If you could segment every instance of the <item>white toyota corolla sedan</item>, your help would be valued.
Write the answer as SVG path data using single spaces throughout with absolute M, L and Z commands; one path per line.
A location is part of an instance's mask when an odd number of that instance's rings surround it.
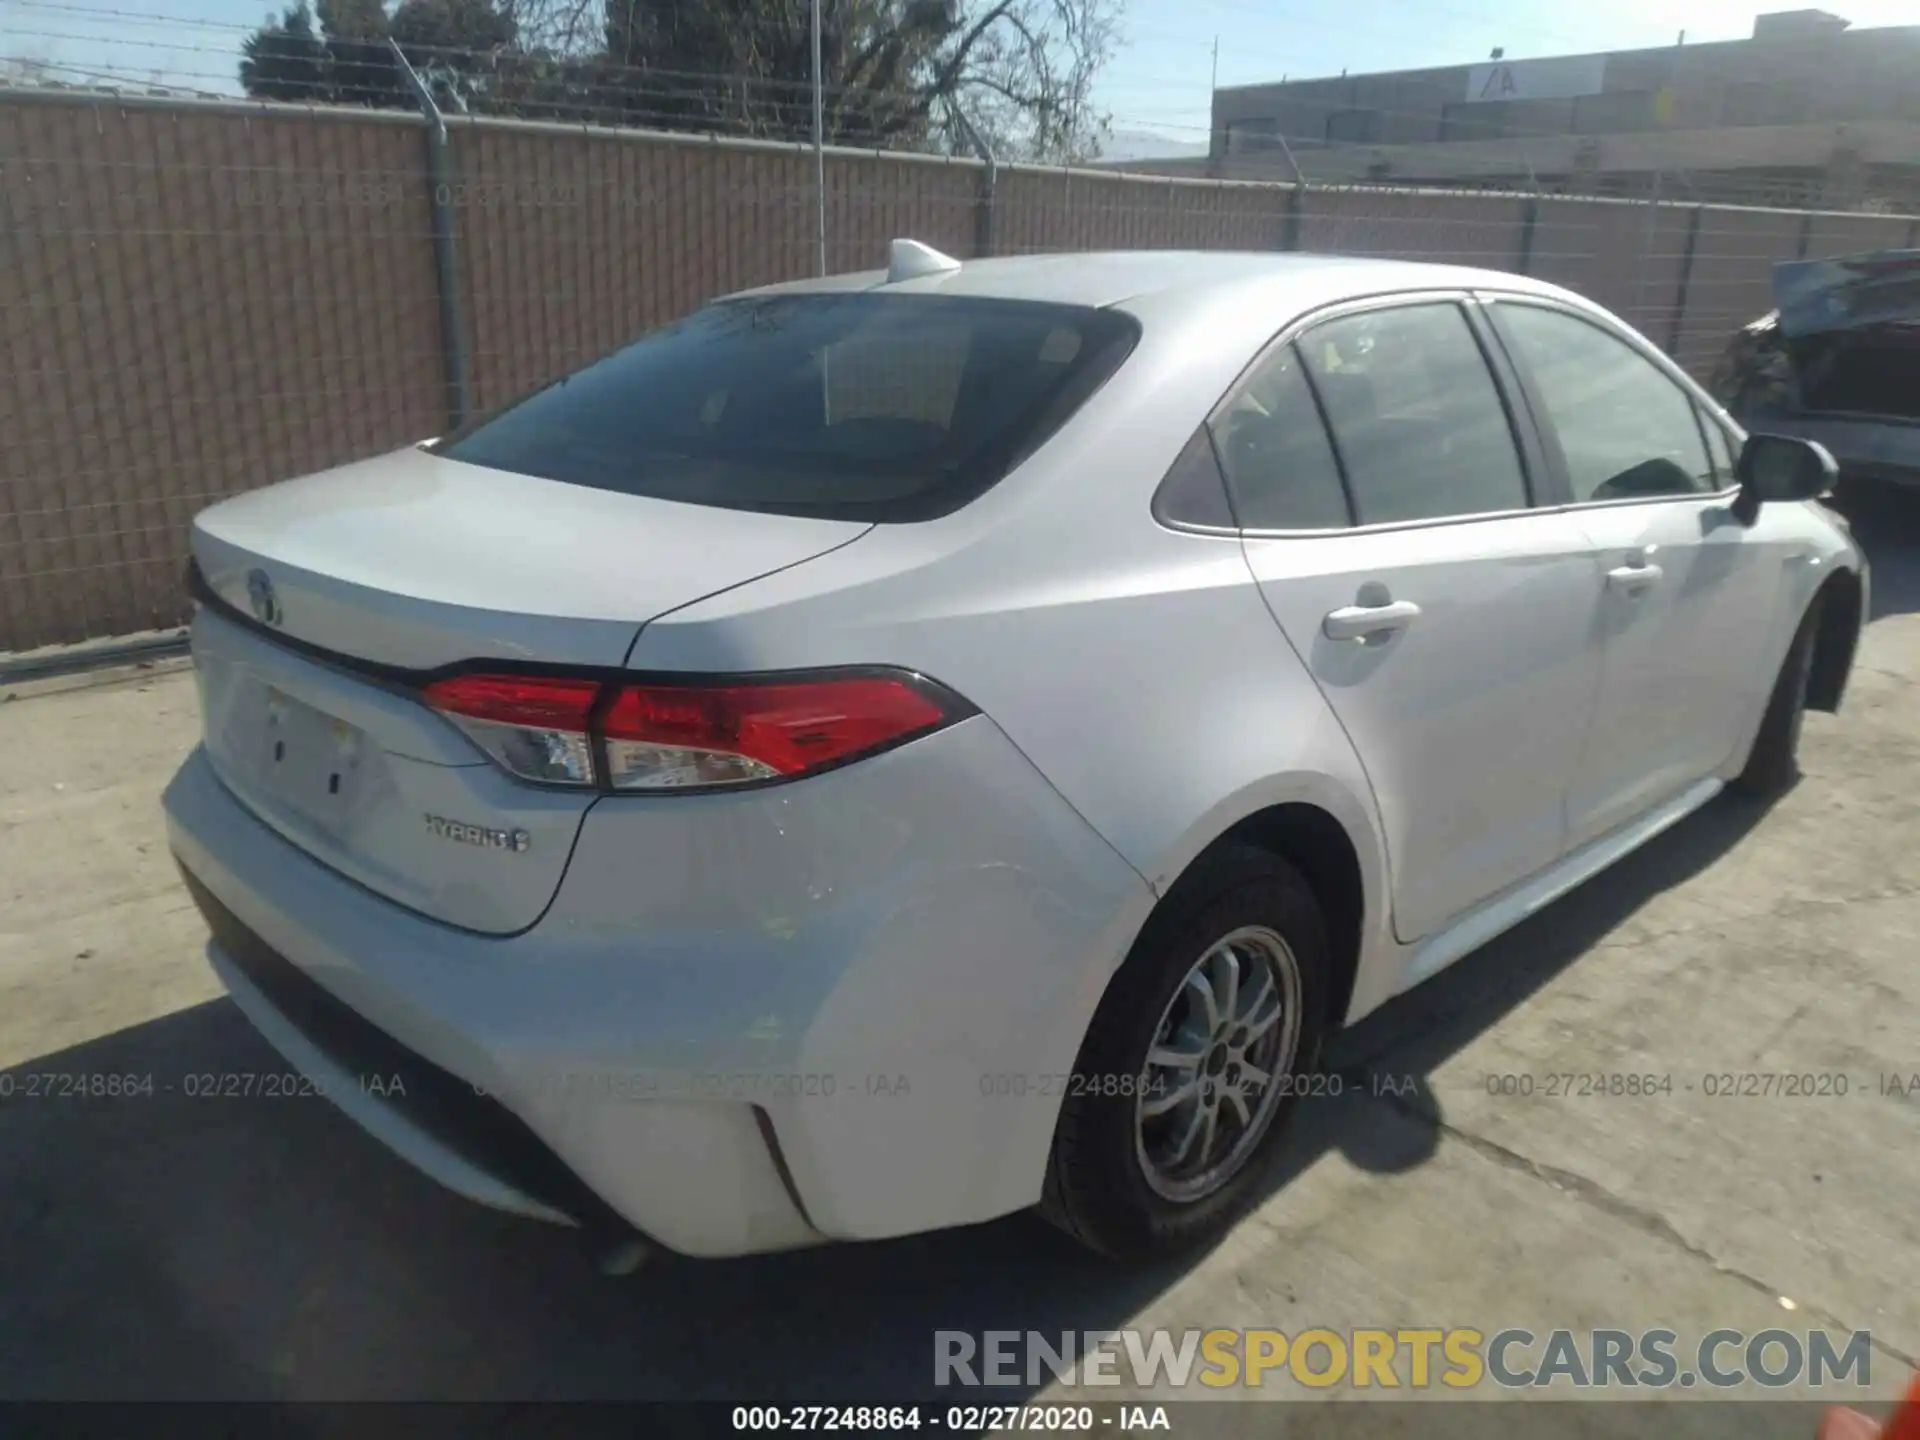
M 1655 347 L 1596 305 L 1545 283 L 1480 270 L 1303 255 L 1139 252 L 957 261 L 896 241 L 888 268 L 722 299 L 447 437 L 214 505 L 191 533 L 204 737 L 165 795 L 172 847 L 213 933 L 208 956 L 238 1005 L 298 1075 L 412 1163 L 475 1201 L 584 1228 L 603 1255 L 727 1255 L 957 1226 L 1034 1206 L 1099 1251 L 1136 1256 L 1217 1233 L 1253 1195 L 1334 1030 L 1418 983 L 1731 787 L 1764 794 L 1791 783 L 1802 709 L 1838 706 L 1866 608 L 1867 569 L 1842 520 L 1821 505 L 1833 462 L 1804 441 L 1747 435 Z

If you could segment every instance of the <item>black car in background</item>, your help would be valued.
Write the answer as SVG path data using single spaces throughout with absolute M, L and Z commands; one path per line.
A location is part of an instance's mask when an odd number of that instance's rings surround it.
M 1776 264 L 1772 277 L 1776 310 L 1736 332 L 1708 382 L 1713 393 L 1746 429 L 1798 436 L 1824 444 L 1847 473 L 1920 487 L 1920 250 L 1900 250 Z

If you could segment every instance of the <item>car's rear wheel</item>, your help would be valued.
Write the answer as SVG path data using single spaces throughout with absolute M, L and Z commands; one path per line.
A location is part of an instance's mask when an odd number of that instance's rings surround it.
M 1325 922 L 1311 889 L 1292 865 L 1261 849 L 1232 845 L 1206 858 L 1161 902 L 1097 1010 L 1063 1101 L 1042 1209 L 1048 1218 L 1097 1251 L 1118 1257 L 1143 1256 L 1196 1244 L 1227 1227 L 1258 1189 L 1287 1120 L 1315 1070 L 1325 1032 L 1329 957 Z
M 1789 787 L 1799 775 L 1797 754 L 1823 598 L 1817 595 L 1807 610 L 1789 646 L 1745 767 L 1730 785 L 1736 791 L 1758 797 L 1777 795 Z

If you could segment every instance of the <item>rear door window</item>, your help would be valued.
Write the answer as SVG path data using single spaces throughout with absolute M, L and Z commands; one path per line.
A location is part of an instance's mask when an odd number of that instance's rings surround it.
M 1248 529 L 1324 529 L 1347 527 L 1350 513 L 1332 447 L 1293 346 L 1283 345 L 1261 358 L 1210 422 L 1241 526 Z
M 1204 424 L 1194 431 L 1157 489 L 1152 505 L 1153 514 L 1164 523 L 1219 529 L 1234 529 L 1236 521 L 1208 429 Z
M 761 297 L 712 305 L 532 394 L 435 446 L 446 458 L 624 493 L 738 509 L 872 521 L 912 521 L 949 513 L 983 492 L 1053 433 L 1124 360 L 1139 336 L 1137 321 L 1115 311 L 1027 302 L 861 292 Z
M 1315 326 L 1298 341 L 1344 466 L 1358 521 L 1362 525 L 1455 517 L 1523 509 L 1530 504 L 1524 474 L 1504 404 L 1471 327 L 1457 303 L 1437 301 L 1366 310 Z

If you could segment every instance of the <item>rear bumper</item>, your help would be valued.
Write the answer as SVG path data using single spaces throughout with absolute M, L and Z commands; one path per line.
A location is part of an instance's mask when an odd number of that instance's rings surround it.
M 607 1209 L 521 1121 L 480 1091 L 409 1051 L 324 990 L 251 931 L 189 871 L 182 869 L 183 880 L 210 928 L 209 961 L 235 1001 L 260 1032 L 312 1085 L 373 1135 L 456 1192 L 495 1208 L 564 1225 L 596 1224 Z
M 591 809 L 553 907 L 530 931 L 502 938 L 457 931 L 380 898 L 314 861 L 245 811 L 196 751 L 167 790 L 170 841 L 213 930 L 212 963 L 258 1029 L 363 1127 L 429 1174 L 479 1202 L 552 1220 L 625 1222 L 683 1254 L 725 1255 L 916 1231 L 992 1218 L 1038 1199 L 1061 1088 L 1094 1005 L 1152 902 L 1144 884 L 1052 791 L 989 720 L 980 716 L 919 742 L 803 784 L 738 795 L 602 802 Z

